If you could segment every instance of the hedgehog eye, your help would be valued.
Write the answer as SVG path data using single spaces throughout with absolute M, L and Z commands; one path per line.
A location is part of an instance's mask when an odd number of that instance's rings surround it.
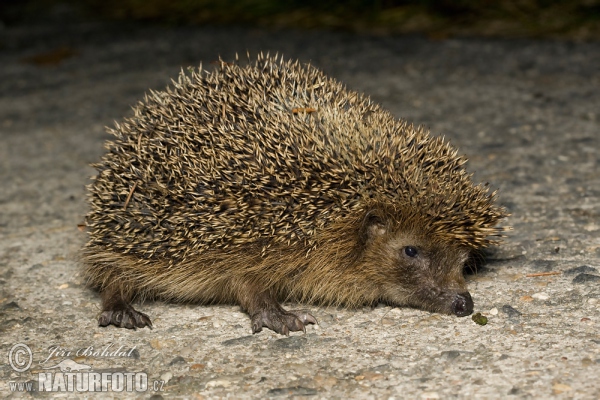
M 404 246 L 404 253 L 409 257 L 413 258 L 417 256 L 418 254 L 418 250 L 414 247 L 410 246 L 406 246 L 405 248 Z

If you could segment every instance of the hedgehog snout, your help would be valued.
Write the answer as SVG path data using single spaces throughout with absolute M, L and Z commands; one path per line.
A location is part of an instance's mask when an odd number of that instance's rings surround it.
M 469 292 L 465 292 L 457 294 L 452 302 L 451 307 L 452 313 L 459 317 L 470 315 L 473 311 L 474 304 Z

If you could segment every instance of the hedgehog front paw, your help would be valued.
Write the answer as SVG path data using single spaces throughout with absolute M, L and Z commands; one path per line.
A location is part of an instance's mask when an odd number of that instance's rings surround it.
M 251 316 L 252 330 L 253 334 L 261 332 L 263 327 L 266 327 L 280 334 L 288 336 L 290 331 L 306 331 L 305 325 L 310 324 L 317 324 L 317 319 L 308 312 L 304 310 L 293 310 L 287 311 L 281 308 L 278 309 L 268 309 L 259 311 Z
M 98 319 L 98 325 L 104 327 L 112 324 L 117 327 L 131 329 L 142 328 L 147 326 L 152 330 L 152 324 L 149 316 L 134 309 L 134 308 L 130 306 L 124 309 L 112 310 L 103 311 Z

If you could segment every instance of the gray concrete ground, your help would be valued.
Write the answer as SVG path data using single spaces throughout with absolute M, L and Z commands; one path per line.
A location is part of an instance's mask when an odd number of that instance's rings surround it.
M 14 392 L 9 382 L 38 382 L 39 372 L 54 372 L 52 384 L 59 388 L 58 368 L 43 370 L 68 359 L 91 367 L 93 372 L 147 372 L 149 387 L 146 392 L 105 392 L 99 397 L 182 398 L 529 398 L 600 399 L 600 44 L 462 39 L 434 41 L 418 37 L 369 37 L 319 32 L 271 32 L 233 28 L 160 28 L 81 23 L 2 29 L 0 36 L 0 391 L 9 398 L 40 396 L 39 392 Z M 481 180 L 501 189 L 500 199 L 513 213 L 506 223 L 515 227 L 503 245 L 490 250 L 488 265 L 467 280 L 477 311 L 488 317 L 488 324 L 480 327 L 471 320 L 383 306 L 356 310 L 310 307 L 320 324 L 286 338 L 267 331 L 251 336 L 248 317 L 237 307 L 145 303 L 138 308 L 152 316 L 155 328 L 134 331 L 97 327 L 99 296 L 82 285 L 77 254 L 86 236 L 76 228 L 86 211 L 85 186 L 94 170 L 87 165 L 100 158 L 107 135 L 103 127 L 130 113 L 129 107 L 149 88 L 162 89 L 183 67 L 234 56 L 247 50 L 278 52 L 316 65 L 353 88 L 367 93 L 397 115 L 447 137 L 471 159 L 468 168 Z M 27 372 L 18 372 L 7 362 L 10 350 L 20 342 L 32 350 L 33 363 Z M 28 354 L 13 350 L 13 364 L 22 365 Z M 122 354 L 92 354 L 88 347 L 113 352 L 122 346 Z M 54 396 L 77 397 L 88 393 L 60 392 Z

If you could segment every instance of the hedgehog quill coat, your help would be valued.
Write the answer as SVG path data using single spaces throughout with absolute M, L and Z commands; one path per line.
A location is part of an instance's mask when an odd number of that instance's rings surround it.
M 285 334 L 317 321 L 306 311 L 286 311 L 278 303 L 285 300 L 351 306 L 384 302 L 463 316 L 472 313 L 473 303 L 464 283 L 462 268 L 470 252 L 493 243 L 502 230 L 495 225 L 506 214 L 485 186 L 473 184 L 464 168 L 465 160 L 444 140 L 395 118 L 364 95 L 353 92 L 313 67 L 275 57 L 263 56 L 246 66 L 224 63 L 215 72 L 185 71 L 164 92 L 151 91 L 134 109 L 134 114 L 110 131 L 115 137 L 97 167 L 98 173 L 89 187 L 90 211 L 86 219 L 89 236 L 84 255 L 86 278 L 101 292 L 103 307 L 98 324 L 130 328 L 151 326 L 150 317 L 130 307 L 135 299 L 158 298 L 175 301 L 239 304 L 251 316 L 253 333 L 266 327 Z

